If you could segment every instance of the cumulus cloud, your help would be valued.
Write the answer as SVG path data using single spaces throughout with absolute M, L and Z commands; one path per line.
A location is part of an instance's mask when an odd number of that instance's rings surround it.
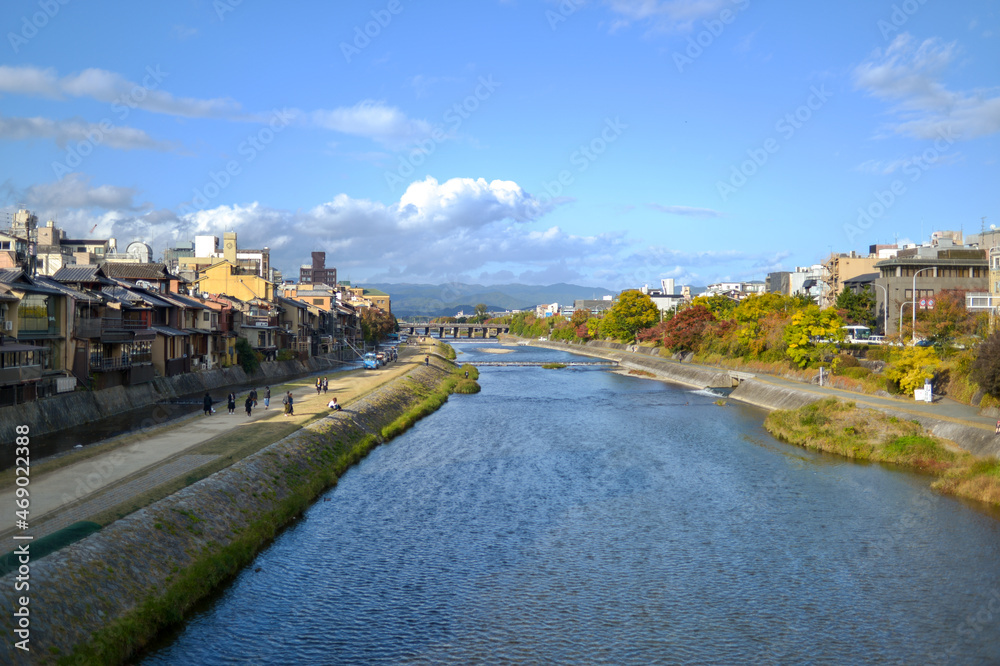
M 959 54 L 956 42 L 946 43 L 935 37 L 920 42 L 907 32 L 899 35 L 884 49 L 876 49 L 867 60 L 854 70 L 855 85 L 875 97 L 895 102 L 892 112 L 898 119 L 887 127 L 892 132 L 922 139 L 935 139 L 942 135 L 965 139 L 989 135 L 1000 131 L 1000 98 L 995 91 L 980 89 L 969 91 L 951 91 L 940 80 Z
M 148 207 L 148 204 L 136 205 L 133 200 L 140 193 L 133 188 L 105 185 L 94 187 L 90 185 L 91 177 L 81 174 L 69 174 L 60 180 L 50 183 L 33 185 L 25 191 L 22 198 L 30 207 L 48 210 L 56 210 L 68 208 L 81 208 L 86 209 L 97 208 L 111 210 L 121 209 L 126 210 L 137 210 Z
M 109 123 L 90 123 L 79 119 L 59 120 L 37 117 L 28 118 L 0 116 L 0 139 L 11 140 L 52 139 L 62 148 L 69 142 L 84 141 L 117 149 L 128 150 L 139 149 L 159 151 L 173 151 L 179 149 L 175 143 L 156 140 L 143 131 L 132 127 L 124 126 L 116 126 Z

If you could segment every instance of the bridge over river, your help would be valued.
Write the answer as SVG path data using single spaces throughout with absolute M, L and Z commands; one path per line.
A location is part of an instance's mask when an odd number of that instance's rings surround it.
M 435 331 L 440 338 L 450 337 L 459 338 L 463 337 L 472 338 L 495 338 L 501 333 L 509 333 L 509 325 L 505 324 L 435 323 L 420 323 L 398 322 L 398 331 L 409 335 L 422 335 L 429 336 Z

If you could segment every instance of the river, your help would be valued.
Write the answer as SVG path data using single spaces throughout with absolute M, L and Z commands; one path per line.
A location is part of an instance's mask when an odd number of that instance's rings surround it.
M 930 478 L 879 465 L 860 464 L 778 443 L 760 426 L 766 412 L 670 385 L 597 368 L 483 367 L 480 395 L 455 395 L 441 409 L 389 444 L 378 448 L 273 541 L 231 584 L 200 605 L 190 619 L 143 654 L 142 664 L 511 663 L 1000 663 L 1000 521 L 929 489 Z M 503 355 L 482 352 L 499 346 L 480 341 L 456 344 L 460 362 L 519 360 L 586 360 L 564 352 L 522 347 Z

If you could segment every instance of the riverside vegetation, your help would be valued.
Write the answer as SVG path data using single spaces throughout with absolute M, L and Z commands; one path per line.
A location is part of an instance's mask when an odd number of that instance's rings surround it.
M 939 477 L 931 487 L 945 493 L 971 499 L 1000 507 L 1000 460 L 994 457 L 980 458 L 948 446 L 941 440 L 928 434 L 919 423 L 900 419 L 880 412 L 829 398 L 795 410 L 777 410 L 768 415 L 764 423 L 765 428 L 778 439 L 810 449 L 833 453 L 857 460 L 895 464 L 910 467 Z

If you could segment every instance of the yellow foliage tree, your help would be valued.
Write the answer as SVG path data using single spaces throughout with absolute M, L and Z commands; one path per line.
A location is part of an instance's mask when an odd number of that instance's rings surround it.
M 833 309 L 821 310 L 814 304 L 793 313 L 789 323 L 785 328 L 783 338 L 787 345 L 787 354 L 798 366 L 803 367 L 823 353 L 833 350 L 832 342 L 843 338 L 842 321 Z M 826 342 L 814 342 L 815 338 Z
M 884 375 L 889 379 L 897 382 L 904 393 L 910 394 L 916 389 L 923 388 L 926 379 L 932 379 L 941 362 L 935 350 L 931 347 L 920 347 L 912 346 L 903 350 L 898 359 L 885 369 Z

